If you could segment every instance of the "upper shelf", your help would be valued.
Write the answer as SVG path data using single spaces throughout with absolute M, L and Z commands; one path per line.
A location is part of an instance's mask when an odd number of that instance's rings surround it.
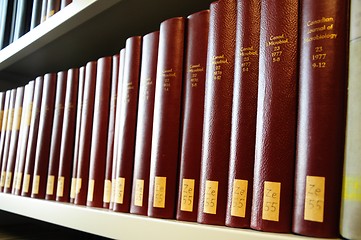
M 159 25 L 162 21 L 172 17 L 181 16 L 185 17 L 192 13 L 209 8 L 211 1 L 177 0 L 172 1 L 164 0 L 77 0 L 72 3 L 4 49 L 0 51 L 0 91 L 4 88 L 3 81 L 15 81 L 22 85 L 26 82 L 46 73 L 59 71 L 82 66 L 88 61 L 95 60 L 100 57 L 117 53 L 125 44 L 125 40 L 129 37 L 137 35 L 143 35 L 159 29 Z

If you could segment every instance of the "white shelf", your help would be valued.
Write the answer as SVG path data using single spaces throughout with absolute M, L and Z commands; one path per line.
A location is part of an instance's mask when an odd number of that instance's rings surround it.
M 78 206 L 71 204 L 29 198 L 0 193 L 0 209 L 6 211 L 48 222 L 75 229 L 115 239 L 121 239 L 142 240 L 146 239 L 169 240 L 199 239 L 216 240 L 256 240 L 312 240 L 320 239 L 300 236 L 289 234 L 281 234 L 262 232 L 246 229 L 238 229 L 219 226 L 205 225 L 196 223 L 182 222 L 174 220 L 168 220 L 146 217 L 130 214 L 113 212 L 108 210 Z

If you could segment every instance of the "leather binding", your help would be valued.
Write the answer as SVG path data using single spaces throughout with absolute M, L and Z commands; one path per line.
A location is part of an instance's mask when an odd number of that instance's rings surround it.
M 30 29 L 32 29 L 36 27 L 36 26 L 40 24 L 41 16 L 42 0 L 33 0 L 32 10 L 31 17 Z
M 187 17 L 187 26 L 185 42 L 185 55 L 183 88 L 182 105 L 182 124 L 180 148 L 180 162 L 178 188 L 178 198 L 176 215 L 176 219 L 186 221 L 197 221 L 200 169 L 202 141 L 203 117 L 204 104 L 205 82 L 207 57 L 207 53 L 209 26 L 209 10 L 204 10 L 192 14 Z
M 12 194 L 16 195 L 20 195 L 25 164 L 25 160 L 27 148 L 29 137 L 30 128 L 33 105 L 34 92 L 36 81 L 32 79 L 25 88 L 24 102 L 23 106 L 21 126 L 20 129 L 16 159 L 16 163 L 14 173 L 12 188 Z
M 109 209 L 113 210 L 115 195 L 116 172 L 116 165 L 118 161 L 117 158 L 118 147 L 120 127 L 120 123 L 121 113 L 120 115 L 121 106 L 122 84 L 123 80 L 125 53 L 125 48 L 124 48 L 120 50 L 119 57 L 118 83 L 117 92 L 116 112 L 115 117 L 114 138 L 113 154 L 113 158 L 111 170 L 111 194 L 109 206 Z
M 361 151 L 361 141 L 359 133 L 361 130 L 361 110 L 360 106 L 361 102 L 361 82 L 359 81 L 361 74 L 361 40 L 361 0 L 351 0 L 350 13 L 350 21 L 349 58 L 348 60 L 349 64 L 347 109 L 346 132 L 346 139 L 344 161 L 343 183 L 340 225 L 340 232 L 343 238 L 350 239 L 358 239 L 361 235 L 361 188 L 359 187 L 361 184 L 361 166 L 359 158 Z
M 142 40 L 142 36 L 133 36 L 126 40 L 123 81 L 120 111 L 120 120 L 118 142 L 116 172 L 115 195 L 113 210 L 119 212 L 129 212 L 130 206 L 131 192 L 133 173 L 133 169 L 135 145 L 135 135 L 137 116 L 138 96 L 140 69 Z
M 50 148 L 48 164 L 47 173 L 45 173 L 47 177 L 46 180 L 46 187 L 45 200 L 56 200 L 56 194 L 59 165 L 60 155 L 60 149 L 61 145 L 62 133 L 64 114 L 64 108 L 66 91 L 67 79 L 67 71 L 62 71 L 57 73 L 56 87 L 56 91 L 54 107 L 54 112 L 51 137 L 50 144 Z
M 64 8 L 72 2 L 72 0 L 61 0 L 60 10 L 61 9 L 63 9 Z
M 2 123 L 3 125 L 4 115 L 4 111 L 5 101 L 6 91 L 2 92 L 0 92 L 0 136 L 1 138 Z
M 39 123 L 38 137 L 37 140 L 34 167 L 32 186 L 31 197 L 36 198 L 44 199 L 46 192 L 47 174 L 49 158 L 52 129 L 54 113 L 56 89 L 57 85 L 57 73 L 48 73 L 44 75 L 43 95 L 42 95 L 40 116 Z
M 71 171 L 73 160 L 74 147 L 75 137 L 75 129 L 77 109 L 77 104 L 76 106 L 78 93 L 79 69 L 77 68 L 72 68 L 67 71 L 67 79 L 64 108 L 64 112 L 62 128 L 60 148 L 59 159 L 59 165 L 57 175 L 56 196 L 56 201 L 63 202 L 69 202 L 70 191 Z
M 108 128 L 109 116 L 110 94 L 112 68 L 112 56 L 98 58 L 97 65 L 97 70 L 94 105 L 94 114 L 92 128 L 92 135 L 90 152 L 89 177 L 88 183 L 87 204 L 85 205 L 92 207 L 102 207 L 103 203 L 104 189 L 104 182 L 106 161 Z
M 79 150 L 77 159 L 77 168 L 75 194 L 75 199 L 74 203 L 77 205 L 85 205 L 87 198 L 87 192 L 89 172 L 90 151 L 91 145 L 92 131 L 93 117 L 94 105 L 95 91 L 96 81 L 97 61 L 91 61 L 86 64 L 85 73 L 84 87 L 83 98 L 83 107 L 81 111 L 81 118 L 79 138 Z
M 10 42 L 13 42 L 30 30 L 31 19 L 32 7 L 32 1 L 24 0 L 17 0 L 14 6 L 14 8 L 16 12 L 13 16 L 13 21 L 15 21 L 14 27 L 11 32 L 10 35 Z
M 4 169 L 5 173 L 5 183 L 3 187 L 3 192 L 7 193 L 11 193 L 14 174 L 14 172 L 16 161 L 16 156 L 18 147 L 20 127 L 21 123 L 23 109 L 24 93 L 26 88 L 27 90 L 27 87 L 21 86 L 23 87 L 18 87 L 16 90 L 16 95 L 14 112 L 14 116 L 13 123 L 11 127 L 11 133 L 9 151 L 7 158 L 7 163 Z
M 11 90 L 7 90 L 5 93 L 4 108 L 2 124 L 1 128 L 0 145 L 0 181 L 1 179 L 1 171 L 2 161 L 2 157 L 4 150 L 5 141 L 6 135 L 6 130 L 8 118 L 9 112 L 9 108 L 10 100 Z
M 297 48 L 298 26 L 298 0 L 269 1 L 262 0 L 261 5 L 259 65 L 259 74 L 256 133 L 253 194 L 251 218 L 251 228 L 258 230 L 273 232 L 290 232 L 292 219 L 292 205 L 294 170 L 297 108 Z
M 253 0 L 249 1 L 239 0 L 237 4 L 236 46 L 235 53 L 235 64 L 232 113 L 232 124 L 230 146 L 230 155 L 226 219 L 225 225 L 232 227 L 249 228 L 251 215 L 254 159 L 257 110 L 257 98 L 259 61 L 258 63 L 259 51 L 260 17 L 260 0 Z
M 114 149 L 115 131 L 116 114 L 117 102 L 118 80 L 119 70 L 119 62 L 120 54 L 116 54 L 112 56 L 111 79 L 110 95 L 109 118 L 108 123 L 107 144 L 106 153 L 105 174 L 104 178 L 103 199 L 103 208 L 109 209 L 110 205 L 111 192 L 112 172 L 113 159 L 114 157 L 113 153 Z
M 137 122 L 136 137 L 134 159 L 134 169 L 132 185 L 132 193 L 131 198 L 130 213 L 142 215 L 147 215 L 148 207 L 149 178 L 150 168 L 150 163 L 153 121 L 154 103 L 155 85 L 157 66 L 158 49 L 159 41 L 159 31 L 156 31 L 143 36 L 142 53 L 140 79 Z
M 46 18 L 49 18 L 54 15 L 54 14 L 60 10 L 60 8 L 61 0 L 45 0 L 48 1 L 47 6 L 47 13 Z
M 14 1 L 10 0 L 3 0 L 2 3 L 2 8 L 0 11 L 0 30 L 1 28 L 0 35 L 0 49 L 4 48 L 9 44 L 11 27 L 12 18 L 12 14 L 14 6 Z
M 293 225 L 292 229 L 295 233 L 309 236 L 334 238 L 339 237 L 339 227 L 344 151 L 347 73 L 348 63 L 348 8 L 349 1 L 334 0 L 330 1 L 318 1 L 302 0 L 300 4 L 300 52 L 299 97 L 299 112 L 297 132 L 294 209 Z
M 4 146 L 2 151 L 0 157 L 2 160 L 0 171 L 1 175 L 0 180 L 0 192 L 4 192 L 3 191 L 5 185 L 6 175 L 6 168 L 8 160 L 9 152 L 11 137 L 12 128 L 14 117 L 15 107 L 16 95 L 17 89 L 12 89 L 10 92 L 10 98 L 8 111 L 7 122 L 5 132 Z
M 225 220 L 227 197 L 230 144 L 232 97 L 234 74 L 234 70 L 236 23 L 236 1 L 219 0 L 210 4 L 210 25 L 208 42 L 205 90 L 204 121 L 202 137 L 201 169 L 200 180 L 200 190 L 197 221 L 204 224 L 225 225 Z
M 82 119 L 83 99 L 84 92 L 85 76 L 85 70 L 86 66 L 83 66 L 79 68 L 78 91 L 77 97 L 76 120 L 75 124 L 74 143 L 74 152 L 72 161 L 72 165 L 70 174 L 71 174 L 70 186 L 69 201 L 70 203 L 74 203 L 75 199 L 76 185 L 76 179 L 79 154 L 79 150 L 80 142 L 79 144 L 80 137 L 81 123 Z M 64 182 L 64 186 L 67 186 L 67 180 L 65 177 Z M 64 192 L 64 197 L 63 199 L 59 201 L 63 201 L 66 197 L 67 192 Z
M 149 191 L 148 204 L 148 216 L 162 218 L 175 218 L 176 203 L 177 173 L 180 124 L 181 100 L 183 65 L 185 22 L 185 17 L 176 17 L 165 20 L 160 24 L 159 45 L 157 65 L 157 71 L 153 123 L 151 158 Z
M 42 0 L 41 13 L 40 23 L 44 22 L 46 20 L 47 16 L 47 8 L 48 0 Z

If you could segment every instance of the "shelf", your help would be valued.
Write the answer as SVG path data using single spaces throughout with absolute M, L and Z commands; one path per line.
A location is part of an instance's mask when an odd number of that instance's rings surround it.
M 130 239 L 134 240 L 141 239 L 173 240 L 196 239 L 219 240 L 219 239 L 236 240 L 242 239 L 243 240 L 315 240 L 319 238 L 311 238 L 289 234 L 281 234 L 261 232 L 248 229 L 238 229 L 219 226 L 204 225 L 202 224 L 152 218 L 130 214 L 113 212 L 108 210 L 78 206 L 71 204 L 29 198 L 0 193 L 0 209 L 6 211 L 17 214 L 75 229 L 110 238 L 121 239 Z

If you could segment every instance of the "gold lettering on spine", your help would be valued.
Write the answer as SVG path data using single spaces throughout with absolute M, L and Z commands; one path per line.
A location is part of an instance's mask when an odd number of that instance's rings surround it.
M 212 59 L 212 63 L 214 66 L 213 79 L 216 80 L 221 80 L 222 78 L 223 71 L 222 70 L 222 65 L 231 63 L 227 59 L 224 55 L 215 56 L 214 55 Z
M 204 72 L 204 67 L 201 66 L 201 64 L 190 64 L 188 68 L 188 72 L 190 75 L 191 87 L 193 88 L 198 86 L 199 80 L 198 73 L 203 72 Z
M 251 70 L 252 62 L 252 57 L 257 57 L 258 55 L 258 51 L 253 49 L 255 48 L 252 46 L 249 47 L 242 47 L 241 50 L 240 55 L 242 58 L 242 65 L 241 63 L 242 72 L 248 72 Z
M 174 73 L 172 67 L 171 69 L 167 69 L 162 72 L 162 75 L 164 79 L 163 84 L 163 88 L 165 91 L 169 91 L 171 86 L 171 78 L 175 78 L 177 75 L 175 71 Z
M 272 47 L 271 56 L 273 64 L 274 63 L 281 62 L 283 54 L 283 50 L 282 45 L 287 44 L 289 44 L 289 40 L 285 34 L 284 33 L 280 35 L 271 35 L 269 38 L 269 40 L 266 46 L 271 47 Z

